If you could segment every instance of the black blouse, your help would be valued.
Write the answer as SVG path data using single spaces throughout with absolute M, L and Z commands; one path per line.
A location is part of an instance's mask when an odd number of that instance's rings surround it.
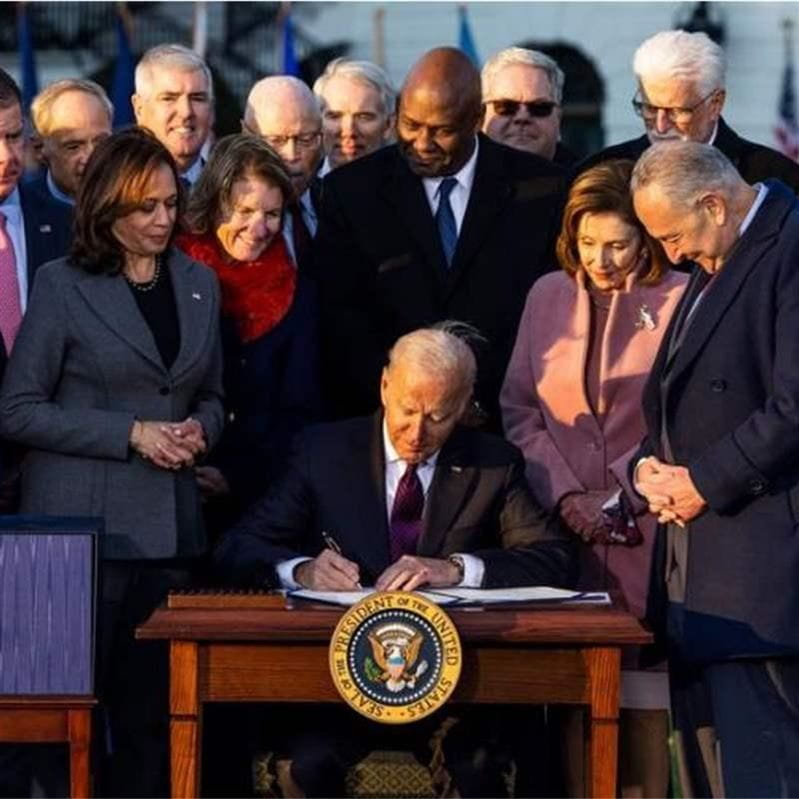
M 141 313 L 150 328 L 156 345 L 165 367 L 169 370 L 176 359 L 180 348 L 180 332 L 174 291 L 168 268 L 165 264 L 161 269 L 157 283 L 150 290 L 142 291 L 126 280 Z

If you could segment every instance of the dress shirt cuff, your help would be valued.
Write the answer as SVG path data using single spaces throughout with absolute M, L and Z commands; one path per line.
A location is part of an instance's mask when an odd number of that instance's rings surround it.
M 480 588 L 483 582 L 485 570 L 485 566 L 484 562 L 481 558 L 474 555 L 462 553 L 452 553 L 462 560 L 464 567 L 464 573 L 463 578 L 457 587 L 472 588 Z
M 285 560 L 277 564 L 275 568 L 281 587 L 290 590 L 296 590 L 303 587 L 294 579 L 294 571 L 297 566 L 312 559 L 308 557 L 297 557 L 287 560 Z

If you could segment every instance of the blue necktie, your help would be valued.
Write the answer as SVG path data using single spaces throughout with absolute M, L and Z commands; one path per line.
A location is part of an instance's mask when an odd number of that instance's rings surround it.
M 439 203 L 436 215 L 436 220 L 447 265 L 451 266 L 457 242 L 457 226 L 450 202 L 450 194 L 457 184 L 457 179 L 450 177 L 444 179 L 439 186 Z

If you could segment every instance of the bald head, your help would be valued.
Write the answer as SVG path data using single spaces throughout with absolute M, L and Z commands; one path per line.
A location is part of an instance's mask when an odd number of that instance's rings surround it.
M 436 48 L 425 54 L 410 70 L 401 91 L 397 131 L 400 149 L 412 170 L 421 177 L 434 177 L 454 174 L 462 168 L 473 152 L 476 131 L 479 125 L 481 105 L 480 77 L 476 68 L 462 52 L 453 48 Z
M 289 76 L 271 76 L 258 81 L 252 88 L 248 96 L 244 117 L 244 129 L 263 138 L 279 153 L 287 168 L 298 196 L 306 190 L 315 172 L 321 157 L 321 116 L 318 102 L 308 86 L 297 78 Z

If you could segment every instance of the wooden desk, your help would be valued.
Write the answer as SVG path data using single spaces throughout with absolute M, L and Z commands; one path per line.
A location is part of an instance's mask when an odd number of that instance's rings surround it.
M 298 602 L 295 606 L 254 609 L 202 608 L 159 608 L 137 631 L 138 638 L 170 640 L 170 715 L 172 796 L 189 799 L 198 796 L 200 781 L 199 742 L 201 738 L 202 706 L 204 702 L 341 702 L 328 672 L 328 644 L 342 609 Z M 615 797 L 620 649 L 623 644 L 648 644 L 652 637 L 631 614 L 615 608 L 578 606 L 552 608 L 513 607 L 448 611 L 459 631 L 464 649 L 462 674 L 452 701 L 471 703 L 585 704 L 589 709 L 586 785 L 592 797 Z
M 68 743 L 70 756 L 70 796 L 74 799 L 92 796 L 90 773 L 91 715 L 96 700 L 92 696 L 0 696 L 0 743 L 38 743 L 61 742 Z

